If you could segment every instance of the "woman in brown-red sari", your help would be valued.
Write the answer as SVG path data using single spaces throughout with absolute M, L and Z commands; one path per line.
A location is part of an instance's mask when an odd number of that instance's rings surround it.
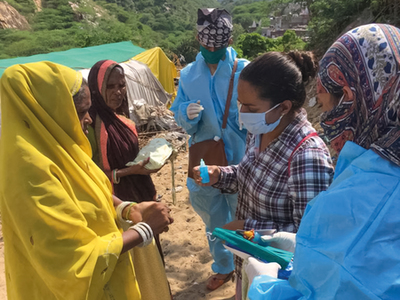
M 103 170 L 113 183 L 114 193 L 119 198 L 136 202 L 148 201 L 156 199 L 156 191 L 150 175 L 158 170 L 147 170 L 144 166 L 146 162 L 129 167 L 124 166 L 129 162 L 135 159 L 139 151 L 138 138 L 135 124 L 129 118 L 129 114 L 125 76 L 123 68 L 115 62 L 110 60 L 105 60 L 97 63 L 92 67 L 88 77 L 90 90 L 92 99 L 92 106 L 90 112 L 92 119 L 96 142 L 92 144 L 94 152 L 93 159 Z M 93 140 L 93 134 L 90 139 Z
M 93 159 L 98 166 L 102 169 L 112 182 L 114 195 L 125 201 L 139 202 L 156 200 L 156 190 L 150 175 L 159 170 L 149 170 L 145 168 L 147 161 L 143 161 L 136 165 L 126 167 L 126 163 L 134 160 L 139 152 L 138 137 L 134 122 L 129 119 L 129 114 L 125 76 L 123 68 L 115 62 L 110 60 L 104 60 L 98 62 L 91 68 L 88 79 L 92 102 L 92 106 L 89 112 L 93 122 L 89 131 L 88 137 L 92 147 L 93 153 Z M 163 256 L 158 236 L 155 237 L 162 259 Z

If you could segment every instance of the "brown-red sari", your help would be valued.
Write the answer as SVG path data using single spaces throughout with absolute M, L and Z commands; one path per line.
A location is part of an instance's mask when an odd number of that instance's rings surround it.
M 121 67 L 116 62 L 108 60 L 104 60 L 96 63 L 91 69 L 88 79 L 92 102 L 92 106 L 90 110 L 90 114 L 93 121 L 92 125 L 95 130 L 97 143 L 99 154 L 99 161 L 95 162 L 109 175 L 112 170 L 125 168 L 127 163 L 134 160 L 139 152 L 138 139 L 134 123 L 121 115 L 129 116 L 128 103 L 126 97 L 116 114 L 107 105 L 104 98 L 108 79 L 112 70 L 116 67 Z M 120 178 L 119 184 L 113 184 L 114 192 L 115 195 L 125 201 L 131 201 L 138 202 L 155 200 L 156 195 L 156 191 L 150 175 L 132 175 Z

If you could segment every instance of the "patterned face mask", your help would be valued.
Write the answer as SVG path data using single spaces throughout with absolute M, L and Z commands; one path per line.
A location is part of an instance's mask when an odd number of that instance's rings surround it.
M 346 141 L 352 141 L 354 136 L 350 131 L 344 129 L 351 123 L 353 119 L 353 115 L 348 113 L 350 107 L 347 105 L 342 103 L 344 96 L 343 94 L 340 100 L 338 105 L 334 107 L 331 111 L 325 112 L 320 116 L 320 124 L 324 132 L 324 138 L 325 142 L 329 143 L 334 150 L 338 153 L 340 153 L 340 151 L 343 147 Z M 342 118 L 338 119 L 337 116 L 342 116 Z

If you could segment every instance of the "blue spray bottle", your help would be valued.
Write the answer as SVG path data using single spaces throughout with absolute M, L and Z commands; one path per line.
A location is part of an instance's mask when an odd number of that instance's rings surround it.
M 204 184 L 209 183 L 210 179 L 209 180 L 208 168 L 205 164 L 203 159 L 201 159 L 200 164 L 200 175 L 202 179 L 202 183 Z

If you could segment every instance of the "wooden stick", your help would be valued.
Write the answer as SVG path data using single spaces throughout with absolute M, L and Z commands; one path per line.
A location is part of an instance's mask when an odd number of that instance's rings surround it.
M 178 128 L 170 128 L 172 129 L 168 129 L 159 131 L 143 132 L 139 132 L 138 135 L 138 136 L 142 136 L 155 135 L 159 133 L 175 132 L 173 131 L 175 131 L 179 133 L 184 133 Z
M 176 198 L 175 181 L 175 171 L 174 166 L 175 156 L 174 153 L 171 157 L 171 164 L 172 180 L 172 187 L 171 192 L 172 190 L 172 195 L 173 205 L 176 205 Z

